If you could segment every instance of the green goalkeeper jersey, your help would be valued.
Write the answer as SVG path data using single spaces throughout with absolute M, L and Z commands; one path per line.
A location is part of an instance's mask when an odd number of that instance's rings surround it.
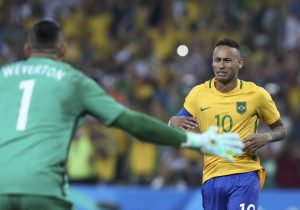
M 0 164 L 1 168 L 0 179 L 0 194 L 20 194 L 53 196 L 59 198 L 65 198 L 65 187 L 66 183 L 65 168 L 65 163 L 72 136 L 77 127 L 77 123 L 87 112 L 99 119 L 99 121 L 107 125 L 111 123 L 126 109 L 121 105 L 117 103 L 109 96 L 91 79 L 69 65 L 65 63 L 47 58 L 39 57 L 31 57 L 29 59 L 4 66 L 0 70 L 0 114 L 1 118 L 0 135 Z

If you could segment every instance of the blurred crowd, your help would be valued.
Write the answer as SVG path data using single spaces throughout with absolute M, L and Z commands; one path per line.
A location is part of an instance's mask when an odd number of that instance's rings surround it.
M 242 53 L 247 63 L 240 73 L 241 79 L 252 81 L 265 88 L 273 97 L 289 130 L 289 136 L 285 141 L 273 143 L 257 151 L 267 172 L 267 180 L 266 187 L 300 187 L 300 70 L 300 0 L 263 0 L 259 1 L 237 0 L 105 0 L 30 0 L 0 0 L 0 65 L 24 58 L 23 46 L 27 28 L 39 18 L 44 17 L 57 19 L 63 26 L 68 45 L 66 60 L 101 84 L 107 92 L 124 105 L 159 118 L 166 122 L 181 109 L 185 96 L 192 87 L 213 77 L 211 65 L 212 52 L 216 41 L 225 37 L 240 41 Z M 68 169 L 71 181 L 86 183 L 149 184 L 153 187 L 174 186 L 181 188 L 201 185 L 202 156 L 196 152 L 152 145 L 133 140 L 132 138 L 119 130 L 98 125 L 92 117 L 88 117 L 80 130 L 76 134 L 70 148 Z M 176 48 L 183 43 L 190 49 L 188 55 L 183 57 L 176 54 Z M 267 129 L 265 125 L 261 125 L 260 130 Z

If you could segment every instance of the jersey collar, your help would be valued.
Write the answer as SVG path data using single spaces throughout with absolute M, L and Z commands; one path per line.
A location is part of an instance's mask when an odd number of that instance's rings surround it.
M 239 79 L 237 80 L 237 84 L 235 88 L 230 91 L 225 93 L 221 92 L 218 90 L 217 90 L 215 86 L 216 78 L 214 78 L 211 80 L 211 84 L 210 86 L 213 92 L 219 95 L 223 96 L 227 96 L 232 94 L 240 90 L 240 88 L 241 90 L 243 85 L 241 80 Z

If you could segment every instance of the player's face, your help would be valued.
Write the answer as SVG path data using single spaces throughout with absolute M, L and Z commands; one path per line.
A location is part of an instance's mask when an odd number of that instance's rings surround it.
M 223 83 L 228 83 L 235 79 L 237 79 L 239 69 L 242 68 L 242 61 L 240 57 L 240 55 L 237 49 L 226 45 L 223 45 L 216 47 L 213 54 L 213 62 L 212 64 L 215 76 L 217 80 Z

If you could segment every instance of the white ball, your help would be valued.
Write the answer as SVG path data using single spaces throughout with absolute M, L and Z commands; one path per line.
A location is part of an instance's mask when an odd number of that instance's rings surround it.
M 185 45 L 179 45 L 177 48 L 177 54 L 180 56 L 186 56 L 188 54 L 189 50 L 187 46 Z

